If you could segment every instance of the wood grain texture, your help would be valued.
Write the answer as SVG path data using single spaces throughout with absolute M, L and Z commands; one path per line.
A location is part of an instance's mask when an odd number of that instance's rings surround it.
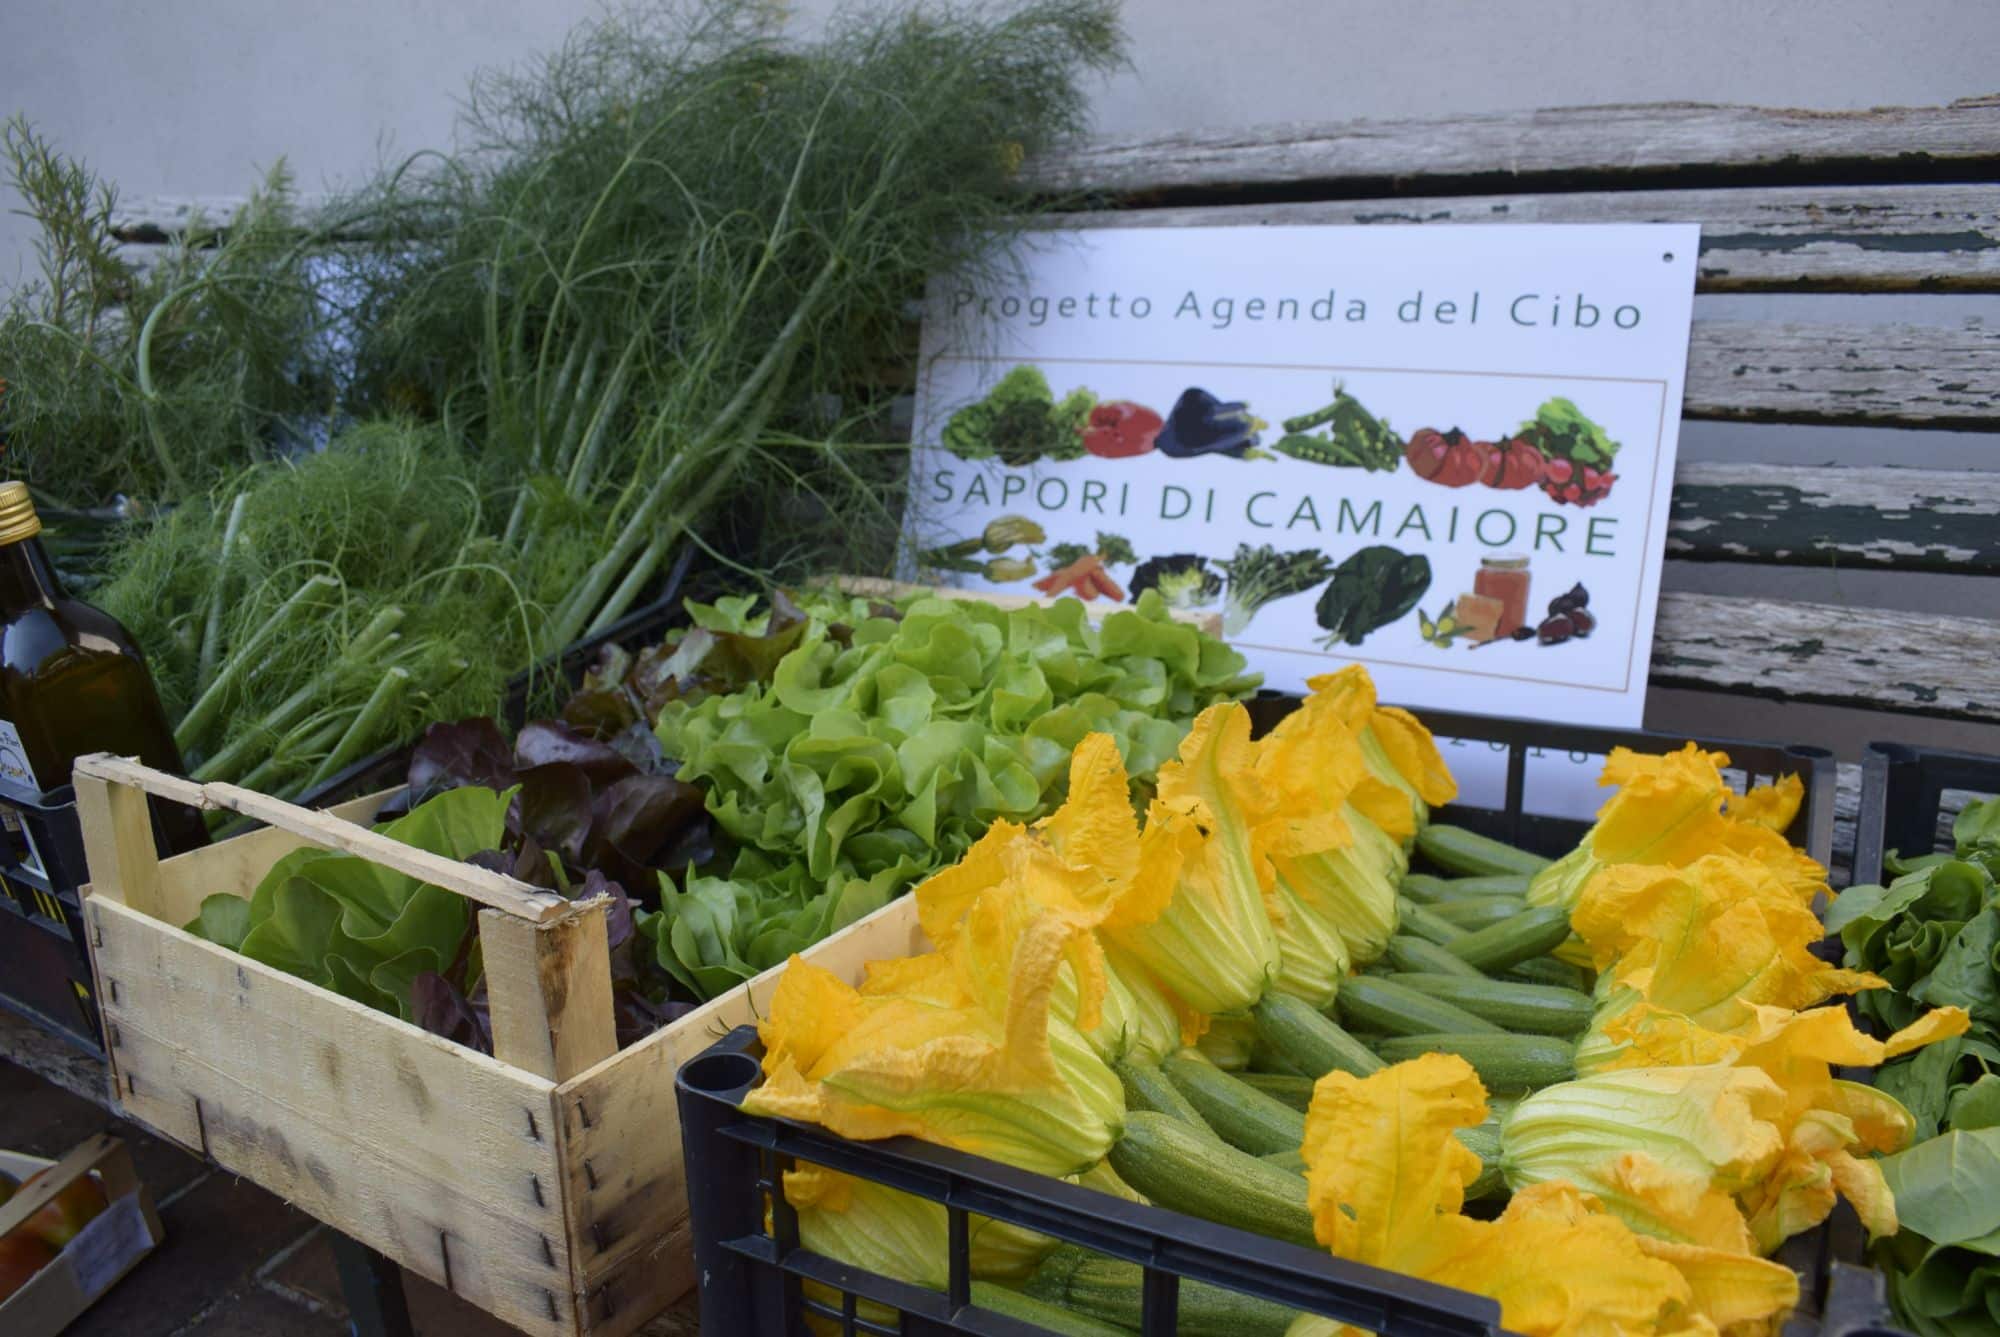
M 772 969 L 569 1082 L 557 1091 L 566 1194 L 583 1229 L 573 1251 L 580 1309 L 594 1336 L 620 1337 L 694 1285 L 674 1077 L 680 1066 L 736 1027 L 763 1017 L 782 970 Z M 805 958 L 851 982 L 858 982 L 867 961 L 928 951 L 910 897 L 903 897 L 805 951 Z
M 2000 99 L 1978 97 L 1943 106 L 1822 111 L 1686 103 L 1613 105 L 1431 118 L 1278 124 L 1237 131 L 1203 131 L 1087 144 L 1030 163 L 1023 174 L 1029 187 L 1046 191 L 1088 191 L 1123 197 L 1174 192 L 1215 192 L 1252 187 L 1338 186 L 1490 178 L 1525 180 L 1562 175 L 1569 186 L 1614 185 L 1623 177 L 1760 172 L 1779 179 L 1862 169 L 1897 180 L 2000 163 Z
M 1715 688 L 1775 698 L 2000 722 L 2000 620 L 1899 612 L 1892 610 L 1665 592 L 1660 598 L 1650 681 L 1661 686 Z
M 494 1054 L 501 1062 L 559 1083 L 617 1053 L 606 923 L 607 895 L 576 904 L 566 916 L 537 925 L 497 910 L 479 911 L 479 941 L 490 1009 Z
M 1886 467 L 1787 466 L 1683 462 L 1675 474 L 1666 551 L 1676 558 L 1883 569 L 1948 571 L 1960 574 L 2000 574 L 2000 471 L 1955 471 Z
M 569 1334 L 575 1330 L 553 1128 L 552 1084 L 146 917 L 99 894 L 87 901 L 98 990 L 111 1044 L 113 1075 L 122 1114 L 264 1187 L 486 1310 L 534 1334 Z
M 1048 227 L 1133 227 L 1698 222 L 1703 226 L 1696 286 L 1700 292 L 1789 291 L 2000 291 L 2000 185 L 1939 184 L 1916 186 L 1798 187 L 1435 196 L 1110 210 L 1051 217 Z
M 1969 325 L 1957 328 L 1895 324 L 1849 325 L 1696 320 L 1691 335 L 1683 414 L 1692 419 L 1989 429 L 2000 425 L 2000 329 Z

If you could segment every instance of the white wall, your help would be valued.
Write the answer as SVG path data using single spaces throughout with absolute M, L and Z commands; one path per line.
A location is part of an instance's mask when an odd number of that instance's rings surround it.
M 1412 116 L 1595 103 L 1691 100 L 1825 107 L 1936 103 L 2000 88 L 2000 7 L 1983 0 L 1329 0 L 1126 0 L 1134 66 L 1100 90 L 1099 131 L 1119 136 L 1283 121 Z M 17 110 L 132 196 L 239 196 L 278 156 L 288 157 L 305 189 L 358 179 L 381 157 L 448 143 L 456 99 L 474 67 L 510 64 L 556 44 L 572 23 L 596 10 L 587 0 L 288 0 L 6 0 L 0 11 L 0 116 Z M 11 216 L 0 222 L 0 287 L 12 282 L 26 259 L 24 224 Z M 837 8 L 831 0 L 792 4 L 803 25 Z

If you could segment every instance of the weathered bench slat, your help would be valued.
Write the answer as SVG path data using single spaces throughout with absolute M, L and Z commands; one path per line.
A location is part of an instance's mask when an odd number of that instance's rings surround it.
M 1452 196 L 1115 210 L 1069 215 L 1050 220 L 1052 226 L 1133 227 L 1634 222 L 1701 222 L 1703 229 L 1697 291 L 2000 291 L 2000 185 L 1966 185 L 1754 188 Z
M 1264 187 L 1296 193 L 1302 188 L 1348 186 L 1351 195 L 1384 182 L 1564 178 L 1563 186 L 1616 185 L 1620 178 L 1669 178 L 1761 171 L 1767 183 L 1822 174 L 1911 180 L 2000 164 L 2000 98 L 1978 98 L 1938 107 L 1819 111 L 1696 104 L 1613 105 L 1437 118 L 1284 124 L 1239 131 L 1207 131 L 1086 145 L 1029 165 L 1029 182 L 1048 190 L 1087 190 L 1123 197 Z
M 1782 324 L 1696 320 L 1692 332 L 1683 415 L 1690 418 L 1808 423 L 1928 426 L 1970 429 L 2000 426 L 2000 328 L 1893 325 Z
M 1951 471 L 1878 467 L 1794 466 L 1682 462 L 1676 472 L 1666 551 L 1677 558 L 1908 570 L 1946 570 L 1959 574 L 2000 574 L 2000 471 Z
M 1663 686 L 1720 689 L 1789 699 L 2000 722 L 2000 621 L 1865 608 L 1665 592 L 1660 599 L 1650 681 Z

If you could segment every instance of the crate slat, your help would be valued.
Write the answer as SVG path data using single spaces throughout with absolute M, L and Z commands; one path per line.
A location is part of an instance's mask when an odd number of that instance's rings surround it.
M 1674 558 L 1876 569 L 1947 571 L 1956 574 L 2000 575 L 2000 471 L 1683 462 L 1676 469 L 1666 552 Z

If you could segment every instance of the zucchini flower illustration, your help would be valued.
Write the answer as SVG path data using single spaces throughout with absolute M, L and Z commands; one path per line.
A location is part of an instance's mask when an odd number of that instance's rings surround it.
M 998 555 L 1017 545 L 1037 545 L 1046 541 L 1046 533 L 1039 523 L 1030 518 L 1014 515 L 1004 515 L 988 523 L 982 533 L 982 541 L 987 552 Z
M 1454 1135 L 1484 1120 L 1486 1095 L 1470 1066 L 1457 1056 L 1429 1055 L 1362 1078 L 1335 1072 L 1318 1081 L 1308 1117 L 1303 1154 L 1308 1166 L 1308 1192 L 1318 1238 L 1337 1255 L 1498 1299 L 1503 1327 L 1540 1337 L 1713 1331 L 1709 1323 L 1770 1320 L 1797 1301 L 1797 1278 L 1787 1269 L 1752 1258 L 1690 1250 L 1693 1278 L 1673 1259 L 1653 1256 L 1652 1245 L 1568 1181 L 1523 1186 L 1497 1220 L 1477 1221 L 1459 1214 L 1467 1188 L 1480 1174 L 1480 1162 Z M 1320 1337 L 1338 1330 L 1329 1320 L 1301 1319 L 1289 1337 Z
M 1379 706 L 1374 683 L 1364 667 L 1359 664 L 1308 679 L 1308 707 L 1316 701 L 1338 715 L 1360 742 L 1368 769 L 1377 779 L 1403 792 L 1409 807 L 1412 828 L 1429 823 L 1429 807 L 1451 802 L 1458 789 L 1428 730 L 1406 710 Z
M 1727 754 L 1706 752 L 1690 742 L 1683 750 L 1656 756 L 1616 747 L 1607 759 L 1598 783 L 1618 786 L 1618 791 L 1600 810 L 1595 824 L 1575 849 L 1535 876 L 1526 898 L 1533 904 L 1573 907 L 1585 887 L 1602 867 L 1619 864 L 1686 866 L 1709 854 L 1732 853 L 1766 865 L 1807 905 L 1825 886 L 1825 869 L 1788 844 L 1779 832 L 1789 823 L 1804 791 L 1795 775 L 1741 797 L 1734 796 L 1720 770 L 1729 762 Z
M 1201 712 L 1174 759 L 1161 768 L 1141 843 L 1141 859 L 1156 871 L 1143 871 L 1103 927 L 1109 938 L 1136 958 L 1188 1007 L 1209 1014 L 1244 1011 L 1262 996 L 1279 969 L 1274 882 L 1268 861 L 1259 856 L 1253 835 L 1274 806 L 1272 796 L 1257 778 L 1248 712 L 1233 701 Z M 1171 891 L 1162 901 L 1156 893 L 1163 885 Z
M 744 1101 L 749 1112 L 816 1122 L 846 1137 L 863 1140 L 907 1134 L 1056 1176 L 1079 1171 L 1102 1159 L 1122 1128 L 1124 1104 L 1118 1079 L 1073 1025 L 1050 1013 L 1055 980 L 1075 928 L 1054 914 L 1033 913 L 1022 898 L 1002 891 L 979 896 L 950 951 L 878 965 L 863 992 L 796 956 L 790 961 L 759 1031 L 765 1045 L 765 1082 Z

